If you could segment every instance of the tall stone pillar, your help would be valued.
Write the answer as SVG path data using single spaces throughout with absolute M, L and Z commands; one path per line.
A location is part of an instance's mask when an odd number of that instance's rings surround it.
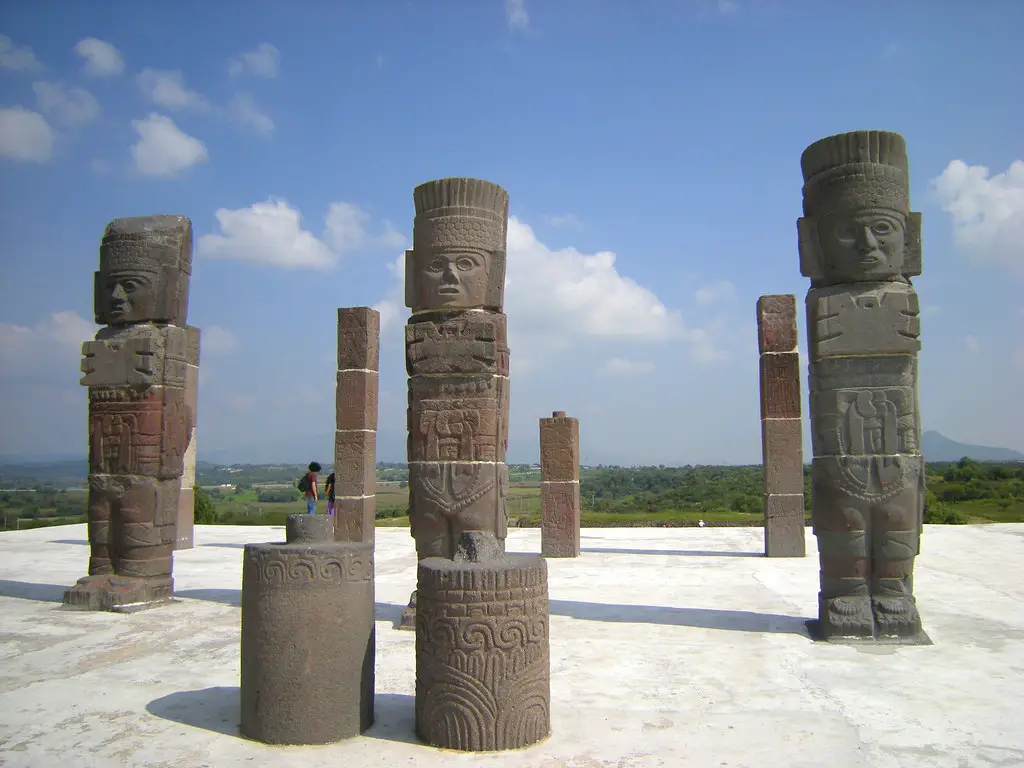
M 406 254 L 406 304 L 413 311 L 406 327 L 406 359 L 409 378 L 408 449 L 411 530 L 419 559 L 430 557 L 452 558 L 461 532 L 488 531 L 503 549 L 507 531 L 508 470 L 505 461 L 507 447 L 509 354 L 503 305 L 508 207 L 508 192 L 492 182 L 468 178 L 448 178 L 424 183 L 414 189 L 415 212 L 413 246 Z M 416 593 L 402 622 L 409 629 Z
M 200 348 L 200 330 L 192 326 L 186 326 L 187 341 L 185 389 L 186 404 L 192 414 L 193 422 L 189 444 L 184 457 L 176 535 L 175 550 L 189 549 L 194 546 L 194 488 L 196 480 L 196 468 L 197 454 L 196 433 L 198 390 L 198 379 Z
M 566 416 L 565 411 L 555 411 L 551 418 L 541 418 L 540 426 L 542 536 L 541 541 L 542 555 L 546 557 L 578 557 L 580 553 L 580 522 L 581 506 L 579 472 L 579 419 Z
M 917 355 L 920 347 L 919 302 L 909 278 L 921 273 L 921 217 L 910 210 L 908 164 L 904 139 L 898 133 L 861 131 L 828 137 L 809 146 L 802 155 L 804 217 L 798 221 L 801 273 L 812 281 L 806 299 L 813 454 L 812 471 L 812 518 L 820 556 L 819 620 L 811 627 L 817 636 L 828 640 L 927 643 L 913 593 L 913 566 L 921 535 L 925 476 L 920 447 L 920 423 L 917 393 Z
M 243 556 L 240 655 L 240 728 L 243 736 L 269 744 L 324 744 L 356 736 L 371 726 L 374 718 L 375 651 L 373 545 L 361 542 L 335 542 L 332 520 L 322 515 L 292 515 L 286 523 L 287 542 L 246 544 Z
M 351 541 L 373 544 L 375 540 L 376 451 L 375 444 L 378 415 L 378 377 L 380 316 L 376 310 L 366 307 L 338 308 L 338 367 L 336 397 L 335 488 L 335 538 L 340 541 Z
M 547 566 L 543 558 L 536 555 L 505 555 L 491 532 L 462 532 L 454 559 L 430 558 L 421 560 L 418 567 L 418 611 L 416 621 L 416 680 L 415 719 L 417 736 L 433 747 L 466 751 L 491 751 L 523 748 L 550 735 L 550 665 Z
M 769 295 L 758 298 L 757 312 L 760 358 L 760 382 L 763 472 L 765 551 L 768 557 L 803 557 L 805 553 L 805 517 L 802 439 L 801 398 L 796 321 L 796 304 L 794 295 Z
M 90 549 L 89 574 L 64 593 L 64 604 L 79 609 L 128 611 L 168 600 L 173 594 L 172 555 L 175 546 L 182 474 L 194 420 L 186 396 L 189 338 L 186 323 L 192 244 L 192 225 L 186 217 L 165 215 L 118 219 L 108 224 L 101 243 L 99 271 L 95 275 L 95 319 L 102 327 L 93 341 L 83 343 L 82 384 L 89 388 L 89 472 L 88 524 Z

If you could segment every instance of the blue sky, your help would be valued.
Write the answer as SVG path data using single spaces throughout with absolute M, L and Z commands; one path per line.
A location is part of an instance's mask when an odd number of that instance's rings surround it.
M 760 461 L 755 301 L 763 293 L 796 293 L 802 347 L 805 339 L 795 221 L 801 212 L 800 152 L 810 143 L 833 133 L 862 129 L 898 130 L 909 143 L 913 207 L 924 214 L 924 274 L 914 281 L 923 305 L 920 397 L 923 425 L 960 441 L 1024 449 L 1024 340 L 1024 103 L 1019 99 L 1024 3 L 862 2 L 852 5 L 790 0 L 477 0 L 135 4 L 6 3 L 0 14 L 0 455 L 86 454 L 86 390 L 77 384 L 80 342 L 92 335 L 92 282 L 102 230 L 111 218 L 160 212 L 189 215 L 196 233 L 189 322 L 204 330 L 197 447 L 200 460 L 303 460 L 331 455 L 337 306 L 377 306 L 383 318 L 378 459 L 404 461 L 406 391 L 400 258 L 413 229 L 412 187 L 442 176 L 477 176 L 503 185 L 511 197 L 507 291 L 512 371 L 510 462 L 537 459 L 538 418 L 558 409 L 581 418 L 582 460 L 592 463 L 755 463 Z

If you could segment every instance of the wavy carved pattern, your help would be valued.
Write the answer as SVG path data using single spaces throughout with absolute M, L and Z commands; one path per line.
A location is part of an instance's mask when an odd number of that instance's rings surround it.
M 245 555 L 245 568 L 248 576 L 258 583 L 276 586 L 287 584 L 364 582 L 373 580 L 373 555 L 369 551 L 342 555 L 311 552 L 307 550 L 292 552 L 278 548 L 268 549 L 247 548 Z

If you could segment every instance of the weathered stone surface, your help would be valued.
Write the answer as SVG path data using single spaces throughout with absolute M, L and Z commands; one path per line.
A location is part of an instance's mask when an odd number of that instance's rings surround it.
M 419 558 L 455 556 L 455 542 L 461 532 L 486 531 L 503 543 L 506 534 L 508 473 L 505 461 L 508 436 L 508 358 L 506 319 L 500 312 L 503 301 L 508 204 L 508 194 L 497 185 L 477 179 L 451 178 L 424 183 L 414 190 L 415 211 L 413 248 L 406 253 L 406 303 L 414 312 L 406 327 L 406 362 L 409 375 L 408 446 L 411 532 L 415 539 Z
M 374 525 L 375 519 L 375 496 L 371 495 L 363 497 L 336 497 L 334 518 L 335 532 L 335 539 L 339 541 L 347 541 L 373 543 L 375 539 Z
M 795 352 L 797 348 L 796 317 L 796 303 L 794 295 L 767 295 L 759 297 L 757 305 L 757 313 L 759 348 L 760 354 L 773 353 Z
M 314 544 L 322 542 L 329 542 L 334 540 L 334 522 L 329 517 L 321 515 L 295 514 L 288 516 L 286 520 L 286 544 Z
M 194 478 L 194 451 L 188 452 L 194 432 L 195 386 L 199 352 L 199 330 L 185 326 L 191 265 L 191 222 L 182 216 L 152 216 L 115 220 L 107 226 L 100 248 L 100 267 L 94 278 L 96 321 L 104 325 L 94 339 L 83 344 L 82 385 L 89 387 L 89 575 L 65 592 L 64 603 L 71 607 L 98 610 L 131 610 L 166 602 L 173 593 L 172 556 L 174 548 L 191 546 L 192 516 L 189 506 Z M 181 493 L 183 475 L 187 475 L 185 495 Z
M 804 557 L 806 553 L 806 538 L 805 534 L 806 518 L 803 493 L 795 494 L 765 494 L 765 552 L 768 557 Z
M 336 403 L 336 425 L 338 430 L 365 430 L 376 431 L 378 412 L 378 373 L 370 371 L 349 369 L 337 372 Z
M 413 190 L 416 213 L 414 221 L 413 249 L 406 252 L 406 305 L 416 311 L 444 309 L 463 309 L 484 308 L 500 311 L 503 304 L 508 206 L 508 193 L 497 185 L 480 179 L 449 178 L 424 183 Z
M 579 424 L 578 419 L 562 416 L 540 419 L 541 471 L 543 479 L 553 482 L 579 481 Z
M 834 641 L 927 642 L 913 594 L 913 561 L 919 549 L 924 493 L 923 459 L 920 455 L 916 355 L 919 348 L 919 302 L 908 278 L 921 272 L 920 215 L 909 211 L 908 166 L 904 141 L 897 133 L 863 131 L 829 137 L 808 147 L 801 160 L 804 176 L 804 217 L 798 223 L 801 272 L 812 279 L 806 302 L 809 338 L 812 435 L 812 517 L 820 555 L 821 587 L 815 636 Z
M 181 488 L 179 495 L 178 514 L 175 529 L 175 550 L 191 549 L 194 545 L 194 514 L 195 496 L 194 487 Z
M 458 374 L 475 373 L 507 376 L 509 372 L 509 352 L 507 344 L 507 322 L 504 313 L 466 313 L 439 315 L 437 319 L 426 319 L 431 316 L 418 315 L 406 327 L 406 355 L 407 371 L 410 376 L 429 374 Z
M 547 569 L 544 559 L 535 555 L 507 555 L 503 559 L 478 562 L 428 558 L 419 563 L 416 601 L 416 735 L 434 747 L 469 751 L 514 750 L 534 743 L 550 735 L 550 653 L 549 649 Z
M 453 558 L 458 535 L 465 531 L 487 531 L 503 542 L 507 534 L 507 513 L 508 469 L 504 463 L 465 462 L 414 462 L 409 463 L 410 514 L 411 532 L 415 539 L 419 559 L 434 557 Z
M 774 419 L 762 421 L 762 454 L 764 458 L 764 492 L 768 494 L 802 494 L 804 489 L 802 439 L 802 422 L 796 419 Z
M 379 348 L 380 316 L 378 311 L 368 307 L 338 308 L 338 370 L 358 369 L 379 371 Z
M 95 319 L 99 325 L 119 325 L 153 321 L 184 327 L 186 320 L 192 249 L 192 223 L 184 216 L 159 215 L 112 220 L 106 229 L 100 249 L 100 269 L 95 274 Z
M 360 543 L 307 542 L 291 544 L 248 544 L 244 549 L 241 615 L 241 732 L 245 737 L 271 744 L 322 744 L 356 736 L 373 724 L 375 630 L 374 623 L 373 546 Z
M 191 435 L 183 460 L 175 550 L 191 549 L 194 545 L 194 497 L 195 473 L 197 458 L 197 418 L 200 343 L 201 335 L 198 327 L 186 326 L 186 371 L 184 387 L 185 404 L 192 419 Z
M 463 374 L 440 376 L 414 376 L 409 379 L 409 459 L 413 461 L 504 461 L 507 447 L 508 378 L 484 374 Z
M 795 353 L 772 353 L 761 355 L 760 362 L 761 402 L 761 419 L 801 419 L 801 399 L 802 391 L 799 373 L 799 355 Z
M 335 445 L 335 464 L 336 486 L 347 496 L 368 496 L 376 493 L 375 431 L 357 431 L 337 431 Z
M 542 526 L 541 545 L 541 554 L 545 557 L 577 557 L 580 553 L 580 520 L 581 506 L 579 482 L 542 482 L 541 491 Z

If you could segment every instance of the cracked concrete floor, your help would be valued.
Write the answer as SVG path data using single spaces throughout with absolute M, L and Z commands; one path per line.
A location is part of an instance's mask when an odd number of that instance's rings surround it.
M 84 525 L 0 533 L 0 766 L 27 766 L 225 768 L 236 766 L 519 766 L 527 768 L 637 768 L 641 766 L 860 767 L 970 768 L 1024 765 L 1024 585 L 1024 525 L 927 526 L 915 575 L 919 605 L 932 646 L 849 647 L 814 644 L 803 624 L 816 613 L 817 563 L 813 537 L 808 530 L 808 558 L 779 560 L 764 559 L 761 529 L 585 529 L 580 559 L 550 561 L 552 737 L 523 751 L 480 755 L 443 752 L 419 744 L 413 735 L 414 635 L 393 629 L 415 583 L 415 554 L 405 529 L 378 529 L 376 550 L 377 650 L 376 725 L 360 738 L 322 747 L 268 747 L 238 737 L 239 602 L 242 544 L 283 539 L 281 528 L 197 526 L 196 547 L 174 556 L 178 604 L 130 615 L 66 612 L 58 608 L 63 589 L 85 573 L 88 554 Z M 539 552 L 539 530 L 512 529 L 509 551 Z

